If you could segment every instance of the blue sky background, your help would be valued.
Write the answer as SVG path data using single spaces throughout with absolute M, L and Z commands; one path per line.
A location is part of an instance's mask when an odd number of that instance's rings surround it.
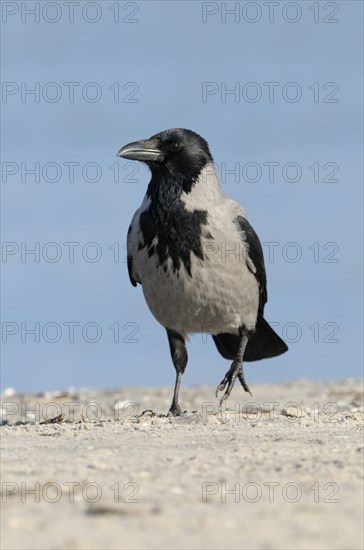
M 69 8 L 62 2 L 40 2 L 39 22 L 21 8 L 34 9 L 35 2 L 2 2 L 2 241 L 2 386 L 24 391 L 63 389 L 70 386 L 98 388 L 173 385 L 174 373 L 164 330 L 153 318 L 144 301 L 141 288 L 133 289 L 129 284 L 123 248 L 130 219 L 141 202 L 150 176 L 146 167 L 115 158 L 120 146 L 170 127 L 189 127 L 207 138 L 217 165 L 240 169 L 240 176 L 225 175 L 224 191 L 244 207 L 264 246 L 268 279 L 269 300 L 266 311 L 267 320 L 279 323 L 277 330 L 289 342 L 290 352 L 276 359 L 247 364 L 245 373 L 250 383 L 294 380 L 299 378 L 334 379 L 362 376 L 362 60 L 362 2 L 296 2 L 294 7 L 280 1 L 270 23 L 268 8 L 262 2 L 240 3 L 240 14 L 224 15 L 222 2 L 83 2 L 74 7 L 74 22 L 69 22 Z M 218 384 L 228 367 L 210 340 L 199 335 L 191 338 L 184 384 Z M 21 258 L 21 247 L 34 248 L 40 242 L 39 263 L 31 255 Z M 40 163 L 40 181 L 21 170 L 21 162 L 26 169 Z M 217 93 L 203 98 L 203 82 L 213 82 Z M 21 96 L 21 90 L 33 88 L 39 82 L 39 102 L 31 95 Z M 267 162 L 278 162 L 273 180 L 269 182 Z M 294 161 L 303 173 L 294 183 L 294 167 L 281 169 Z M 76 162 L 74 182 L 70 181 L 66 163 Z M 39 342 L 23 328 L 32 328 L 39 322 Z M 80 243 L 74 250 L 74 261 L 70 263 L 67 242 Z M 240 96 L 223 95 L 223 89 L 240 87 Z M 277 242 L 274 257 L 268 262 L 268 243 Z M 74 82 L 74 102 L 70 102 L 66 82 Z M 69 342 L 69 322 L 76 323 L 73 342 Z M 91 321 L 103 332 L 97 342 L 88 342 L 97 335 Z M 267 82 L 277 82 L 270 102 Z M 249 101 L 257 90 L 263 95 L 255 102 Z M 303 96 L 293 103 L 295 90 L 300 90 Z M 115 99 L 115 83 L 119 83 L 119 102 Z M 97 250 L 101 257 L 97 262 L 90 262 Z M 303 255 L 296 262 L 290 261 L 298 252 Z M 118 322 L 119 342 L 113 340 Z M 119 182 L 114 181 L 115 170 L 119 171 Z M 52 101 L 56 93 L 62 93 L 58 101 Z M 57 252 L 60 261 L 50 261 Z M 92 102 L 97 90 L 101 98 Z M 313 180 L 319 166 L 318 183 Z

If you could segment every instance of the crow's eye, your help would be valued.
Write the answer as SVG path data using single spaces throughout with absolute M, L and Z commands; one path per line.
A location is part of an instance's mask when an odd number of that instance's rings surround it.
M 176 142 L 173 142 L 169 145 L 170 151 L 175 152 L 179 151 L 181 146 L 180 143 Z

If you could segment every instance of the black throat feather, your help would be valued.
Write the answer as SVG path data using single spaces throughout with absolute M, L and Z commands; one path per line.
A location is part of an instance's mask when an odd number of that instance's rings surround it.
M 191 254 L 193 253 L 197 258 L 204 259 L 202 243 L 202 234 L 203 226 L 207 224 L 207 211 L 203 210 L 190 211 L 186 209 L 181 197 L 182 192 L 190 193 L 199 174 L 172 172 L 164 166 L 152 167 L 152 178 L 148 186 L 147 195 L 151 200 L 150 207 L 140 215 L 139 221 L 144 243 L 139 245 L 139 249 L 147 248 L 149 257 L 157 254 L 160 267 L 167 271 L 166 263 L 169 257 L 172 262 L 172 270 L 177 273 L 181 266 L 184 266 L 189 276 L 192 277 L 191 266 Z M 211 238 L 207 231 L 203 238 Z M 157 244 L 152 243 L 157 237 Z

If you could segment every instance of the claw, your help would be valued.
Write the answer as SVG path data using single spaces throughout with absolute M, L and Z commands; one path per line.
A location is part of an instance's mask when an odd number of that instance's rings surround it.
M 245 391 L 251 395 L 253 398 L 253 396 L 245 380 L 244 374 L 242 368 L 238 375 L 239 380 L 241 384 Z
M 217 398 L 220 391 L 225 391 L 220 400 L 220 408 L 222 403 L 227 400 L 230 395 L 235 383 L 237 376 L 246 393 L 247 391 L 252 397 L 252 394 L 245 380 L 243 371 L 242 364 L 234 361 L 223 379 L 217 387 L 215 394 Z
M 217 387 L 216 390 L 215 395 L 218 399 L 218 395 L 220 391 L 224 391 L 225 388 L 228 382 L 228 373 L 227 373 L 224 378 Z

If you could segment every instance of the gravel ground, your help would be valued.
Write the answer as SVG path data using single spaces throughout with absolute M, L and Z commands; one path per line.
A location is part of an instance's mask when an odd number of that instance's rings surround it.
M 302 381 L 288 384 L 252 386 L 253 399 L 236 386 L 225 408 L 219 413 L 213 387 L 182 388 L 181 402 L 186 411 L 179 419 L 162 416 L 169 408 L 172 390 L 143 388 L 108 391 L 73 390 L 35 395 L 18 394 L 9 389 L 2 396 L 2 549 L 278 549 L 363 549 L 363 381 L 347 380 L 333 383 Z

